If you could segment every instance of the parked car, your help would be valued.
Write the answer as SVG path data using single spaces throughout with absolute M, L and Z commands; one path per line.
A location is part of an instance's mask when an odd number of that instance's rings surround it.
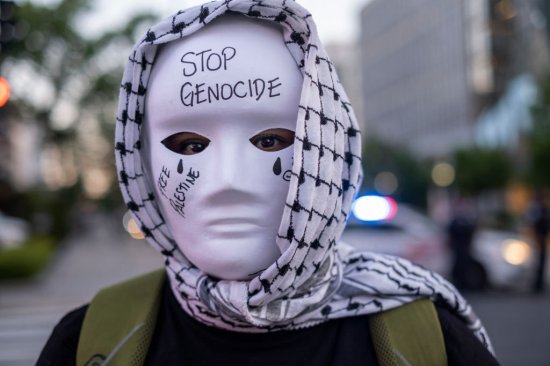
M 359 249 L 399 256 L 412 261 L 441 274 L 449 279 L 452 262 L 452 254 L 447 244 L 447 239 L 445 230 L 425 215 L 405 204 L 399 204 L 390 198 L 378 196 L 364 196 L 358 198 L 353 206 L 349 223 L 341 239 Z M 531 278 L 534 258 L 529 241 L 522 240 L 516 233 L 481 229 L 475 235 L 472 246 L 472 255 L 477 263 L 476 267 L 472 269 L 472 281 L 476 281 L 473 287 L 481 288 L 488 285 L 500 288 L 526 286 Z
M 18 218 L 8 216 L 0 212 L 0 249 L 4 249 L 16 247 L 22 244 L 26 240 L 28 239 L 29 232 L 29 228 L 27 223 L 23 220 Z

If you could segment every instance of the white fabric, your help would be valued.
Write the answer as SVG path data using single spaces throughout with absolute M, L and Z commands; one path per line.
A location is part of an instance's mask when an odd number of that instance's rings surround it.
M 429 298 L 450 308 L 463 318 L 471 329 L 490 350 L 491 346 L 484 328 L 462 296 L 444 279 L 405 260 L 378 254 L 357 252 L 338 240 L 344 228 L 351 204 L 361 179 L 360 134 L 352 109 L 339 82 L 334 68 L 320 42 L 310 14 L 292 0 L 228 0 L 208 3 L 176 14 L 150 29 L 134 48 L 122 81 L 116 138 L 116 156 L 121 188 L 125 201 L 150 242 L 165 255 L 167 270 L 174 293 L 185 311 L 205 324 L 236 331 L 259 332 L 306 327 L 336 318 L 379 312 L 421 298 Z M 284 253 L 270 266 L 250 281 L 220 281 L 208 276 L 190 263 L 178 248 L 160 212 L 153 189 L 144 177 L 140 137 L 149 76 L 158 45 L 177 40 L 196 31 L 227 11 L 241 13 L 250 17 L 277 22 L 283 27 L 284 41 L 304 76 L 296 128 L 291 181 L 277 240 Z
M 268 134 L 276 128 L 294 132 L 303 77 L 283 42 L 282 31 L 276 24 L 257 21 L 236 15 L 223 17 L 190 36 L 163 46 L 157 57 L 149 82 L 145 103 L 146 141 L 145 151 L 151 157 L 149 163 L 156 196 L 173 237 L 182 253 L 202 271 L 215 277 L 227 280 L 248 279 L 271 265 L 282 254 L 275 243 L 289 186 L 293 150 L 291 146 L 275 151 L 265 151 L 249 140 Z M 195 133 L 209 143 L 203 151 L 193 153 L 188 146 L 194 142 Z M 162 141 L 178 133 L 176 153 L 165 146 Z M 273 139 L 273 145 L 276 149 L 280 142 Z

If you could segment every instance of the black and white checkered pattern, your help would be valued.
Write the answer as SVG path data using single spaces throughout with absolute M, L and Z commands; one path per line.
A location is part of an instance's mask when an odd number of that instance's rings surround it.
M 353 199 L 361 180 L 361 136 L 354 114 L 332 64 L 318 38 L 316 28 L 310 14 L 293 0 L 222 0 L 181 11 L 149 29 L 133 50 L 126 68 L 121 86 L 116 135 L 116 159 L 120 185 L 124 199 L 150 243 L 163 254 L 173 291 L 186 312 L 206 324 L 237 331 L 259 332 L 306 327 L 334 318 L 374 313 L 425 297 L 444 303 L 461 315 L 480 339 L 490 348 L 490 342 L 481 324 L 461 295 L 443 278 L 401 259 L 370 253 L 357 253 L 345 244 L 337 242 L 344 228 Z M 286 248 L 278 260 L 250 281 L 225 281 L 208 277 L 187 260 L 177 246 L 164 221 L 152 187 L 145 176 L 141 148 L 144 109 L 148 80 L 158 46 L 191 34 L 226 12 L 240 13 L 246 16 L 275 22 L 281 25 L 287 47 L 304 75 L 303 87 L 296 127 L 292 173 L 287 200 L 277 239 L 280 248 Z

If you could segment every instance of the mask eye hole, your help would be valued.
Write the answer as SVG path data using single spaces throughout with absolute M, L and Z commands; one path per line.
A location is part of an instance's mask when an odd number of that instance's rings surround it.
M 261 132 L 252 137 L 249 141 L 257 148 L 264 151 L 271 152 L 279 151 L 286 148 L 294 143 L 294 139 L 295 133 L 291 130 L 279 128 L 269 129 Z
M 172 151 L 179 154 L 186 155 L 192 155 L 200 153 L 208 147 L 210 140 L 204 136 L 191 132 L 179 132 L 168 137 L 162 140 L 162 144 L 167 148 Z

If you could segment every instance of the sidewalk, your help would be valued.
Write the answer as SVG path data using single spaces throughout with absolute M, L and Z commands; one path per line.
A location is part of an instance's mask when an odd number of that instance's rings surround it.
M 550 352 L 549 348 L 550 332 L 550 293 L 535 295 L 528 292 L 524 293 L 494 293 L 464 294 L 485 326 L 492 341 L 498 358 L 503 366 L 545 366 L 550 365 Z
M 68 238 L 46 270 L 37 277 L 31 280 L 0 283 L 0 366 L 34 365 L 37 358 L 53 327 L 66 312 L 88 302 L 98 290 L 108 285 L 162 266 L 161 257 L 145 242 L 132 239 L 122 230 L 121 217 L 117 214 L 112 217 L 100 216 L 90 217 L 87 227 L 82 233 L 74 233 Z

